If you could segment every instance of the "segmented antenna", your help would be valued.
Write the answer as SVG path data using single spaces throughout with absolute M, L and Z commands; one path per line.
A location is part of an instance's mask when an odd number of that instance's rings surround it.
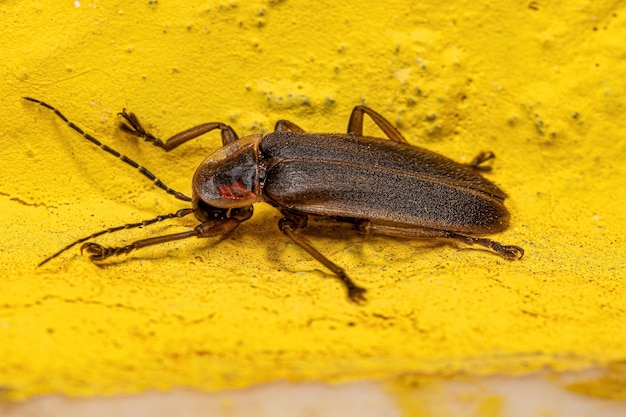
M 45 264 L 59 255 L 78 244 L 105 234 L 111 233 L 126 229 L 138 228 L 149 225 L 169 219 L 184 217 L 194 212 L 193 208 L 186 208 L 176 211 L 178 212 L 158 216 L 154 218 L 135 223 L 126 224 L 121 226 L 114 227 L 103 230 L 77 240 L 61 249 L 59 251 L 48 257 L 38 264 L 39 267 Z
M 158 178 L 147 169 L 126 156 L 121 154 L 117 151 L 98 140 L 67 119 L 61 112 L 52 106 L 40 100 L 28 97 L 23 97 L 23 99 L 36 103 L 51 110 L 70 127 L 80 134 L 82 136 L 106 152 L 118 158 L 127 164 L 136 169 L 142 174 L 153 182 L 154 185 L 160 188 L 176 198 L 180 200 L 190 202 L 191 198 L 167 186 Z M 65 250 L 64 248 L 61 252 Z

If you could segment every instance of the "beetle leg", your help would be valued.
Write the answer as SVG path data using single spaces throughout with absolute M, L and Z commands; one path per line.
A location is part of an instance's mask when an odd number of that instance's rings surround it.
M 284 131 L 300 132 L 304 132 L 304 130 L 293 122 L 287 120 L 281 119 L 276 122 L 274 130 L 275 132 Z
M 495 153 L 488 151 L 490 152 L 481 152 L 473 159 L 471 163 L 467 164 L 470 168 L 479 171 L 487 172 L 492 170 L 492 166 L 487 166 L 481 165 L 485 162 L 491 160 L 495 158 Z
M 233 230 L 240 224 L 239 220 L 229 218 L 225 219 L 219 219 L 211 220 L 201 223 L 192 230 L 185 232 L 155 237 L 136 241 L 128 245 L 121 247 L 106 247 L 96 243 L 90 242 L 84 243 L 81 247 L 81 254 L 84 249 L 89 255 L 90 260 L 97 262 L 104 260 L 112 256 L 117 256 L 123 254 L 127 254 L 134 250 L 177 240 L 185 239 L 190 237 L 207 238 L 225 234 Z
M 505 259 L 510 260 L 518 260 L 522 258 L 524 254 L 524 250 L 520 247 L 512 245 L 503 245 L 498 242 L 485 238 L 469 236 L 447 231 L 433 229 L 412 227 L 391 226 L 376 224 L 366 220 L 354 223 L 357 229 L 364 233 L 373 233 L 406 238 L 420 238 L 424 239 L 445 238 L 458 240 L 468 245 L 479 245 L 492 250 Z
M 143 227 L 172 218 L 180 218 L 188 215 L 194 212 L 194 209 L 186 208 L 176 211 L 178 212 L 158 216 L 152 219 L 146 220 L 140 222 L 127 224 L 102 230 L 77 240 L 66 246 L 52 255 L 48 257 L 37 265 L 41 266 L 48 262 L 67 250 L 78 244 L 105 234 L 117 232 L 117 231 Z
M 366 300 L 365 295 L 366 289 L 358 286 L 350 279 L 344 269 L 331 261 L 323 255 L 308 242 L 304 237 L 300 236 L 295 233 L 296 229 L 306 226 L 306 216 L 299 216 L 288 213 L 282 213 L 286 216 L 279 221 L 279 229 L 296 244 L 303 249 L 319 262 L 331 271 L 345 286 L 350 300 L 358 304 L 362 303 Z
M 407 143 L 406 139 L 403 136 L 388 120 L 381 115 L 370 108 L 365 106 L 356 106 L 353 110 L 350 117 L 348 127 L 348 134 L 352 134 L 358 136 L 363 136 L 363 115 L 367 114 L 386 135 L 391 140 L 396 142 Z
M 510 260 L 520 260 L 524 255 L 524 250 L 520 247 L 513 245 L 504 245 L 490 239 L 456 234 L 457 233 L 449 233 L 449 237 L 460 241 L 468 245 L 476 244 L 491 249 L 505 259 Z
M 144 128 L 134 113 L 130 113 L 123 109 L 118 115 L 123 119 L 120 123 L 120 128 L 126 132 L 143 139 L 148 142 L 167 151 L 169 151 L 179 146 L 188 141 L 196 138 L 215 129 L 220 129 L 223 146 L 238 140 L 238 136 L 232 127 L 223 123 L 217 122 L 206 123 L 191 128 L 181 132 L 171 137 L 165 141 L 157 138 Z

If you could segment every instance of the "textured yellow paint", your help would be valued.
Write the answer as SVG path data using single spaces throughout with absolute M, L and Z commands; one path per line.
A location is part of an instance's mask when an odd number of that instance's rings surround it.
M 558 370 L 608 364 L 626 358 L 625 194 L 626 8 L 621 2 L 581 0 L 564 2 L 462 1 L 316 2 L 315 7 L 305 1 L 199 2 L 183 5 L 160 2 L 92 2 L 2 2 L 0 12 L 4 19 L 1 74 L 0 221 L 4 236 L 0 256 L 0 392 L 5 399 L 21 399 L 46 392 L 92 395 L 184 386 L 210 390 L 237 387 L 279 379 L 337 381 L 361 378 L 388 378 L 399 374 L 522 373 L 548 366 Z M 188 193 L 194 167 L 220 142 L 215 133 L 168 154 L 117 132 L 115 113 L 127 106 L 164 137 L 205 121 L 226 121 L 243 134 L 271 129 L 276 119 L 287 118 L 312 131 L 344 131 L 350 109 L 363 101 L 383 113 L 403 131 L 410 141 L 463 161 L 486 149 L 499 155 L 490 178 L 508 192 L 513 225 L 496 239 L 526 248 L 524 260 L 509 263 L 486 251 L 454 245 L 357 236 L 349 228 L 310 229 L 311 241 L 369 290 L 370 303 L 361 308 L 345 302 L 341 287 L 329 274 L 278 232 L 276 210 L 260 205 L 252 219 L 222 241 L 184 241 L 147 249 L 97 267 L 73 249 L 39 270 L 34 265 L 69 242 L 97 230 L 174 211 L 183 206 L 123 164 L 88 143 L 46 110 L 20 99 L 25 94 L 50 102 L 90 133 L 148 167 L 172 187 Z M 98 242 L 110 244 L 176 231 L 195 224 L 186 219 L 100 238 Z

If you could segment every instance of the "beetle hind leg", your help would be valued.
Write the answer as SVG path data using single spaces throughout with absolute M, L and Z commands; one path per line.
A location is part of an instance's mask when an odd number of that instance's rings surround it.
M 485 238 L 467 236 L 454 233 L 449 233 L 448 237 L 462 242 L 468 245 L 479 245 L 491 249 L 505 259 L 510 260 L 520 260 L 524 255 L 524 250 L 520 247 L 513 245 L 503 245 L 498 242 Z
M 518 260 L 523 257 L 524 251 L 521 247 L 513 245 L 505 245 L 487 238 L 476 237 L 464 235 L 453 232 L 426 228 L 393 226 L 372 223 L 366 220 L 354 221 L 355 228 L 364 233 L 374 233 L 411 239 L 433 239 L 440 238 L 453 239 L 461 242 L 467 245 L 478 245 L 490 249 L 505 259 L 510 260 Z

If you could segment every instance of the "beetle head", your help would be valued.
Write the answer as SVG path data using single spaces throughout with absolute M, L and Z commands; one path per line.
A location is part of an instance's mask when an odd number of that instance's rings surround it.
M 195 199 L 192 203 L 194 214 L 197 220 L 204 223 L 210 220 L 229 219 L 234 218 L 242 222 L 250 218 L 253 213 L 253 207 L 252 205 L 236 208 L 227 208 L 229 209 L 215 207 L 208 205 L 200 199 Z
M 260 193 L 257 147 L 262 135 L 258 134 L 244 137 L 221 148 L 205 159 L 198 167 L 194 175 L 192 186 L 194 205 L 198 199 L 203 202 L 202 206 L 218 209 L 225 209 L 244 208 L 262 200 Z

